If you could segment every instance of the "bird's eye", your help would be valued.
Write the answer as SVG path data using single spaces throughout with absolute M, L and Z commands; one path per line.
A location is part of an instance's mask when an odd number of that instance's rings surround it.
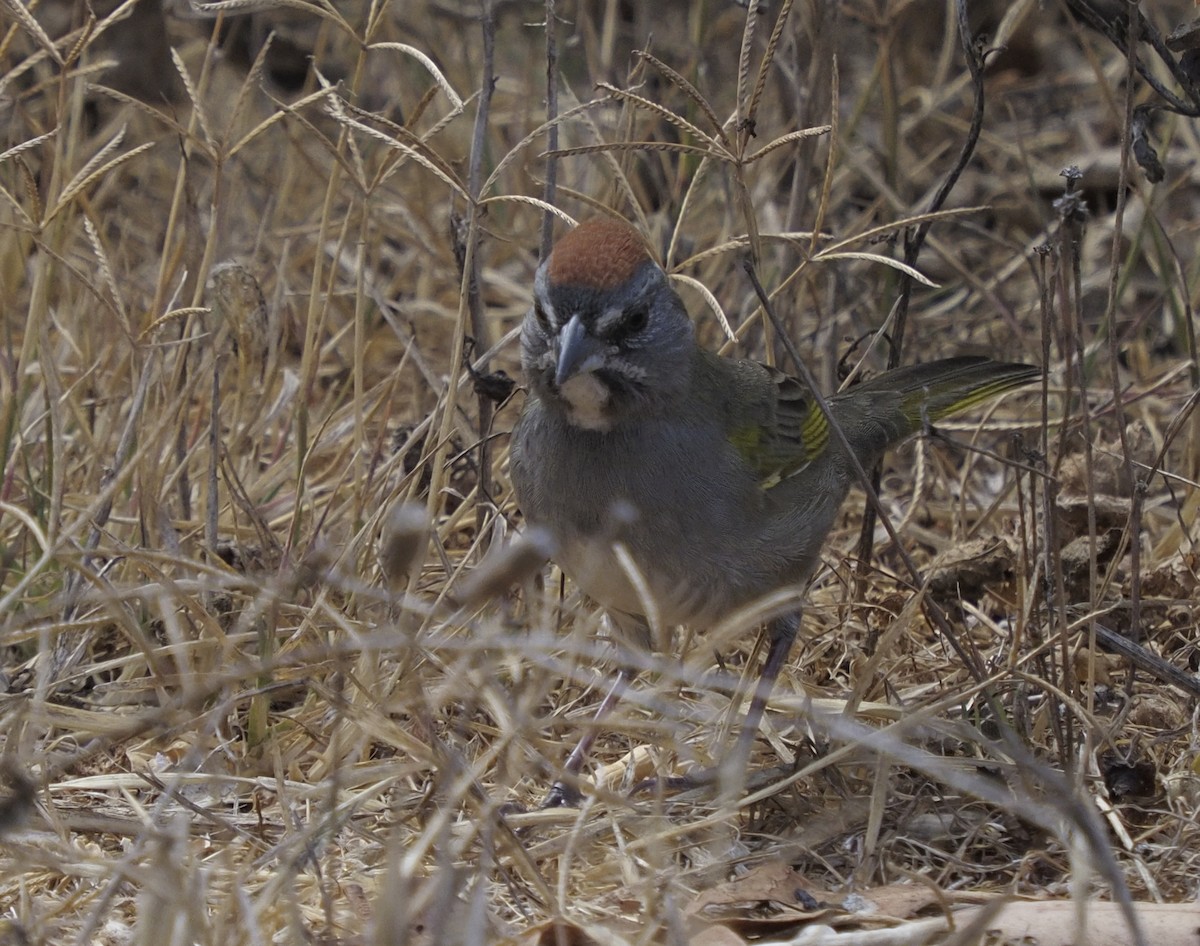
M 540 299 L 535 297 L 533 307 L 533 313 L 535 318 L 541 327 L 545 329 L 549 327 L 547 315 Z
M 627 312 L 623 321 L 622 326 L 626 333 L 635 334 L 642 331 L 647 327 L 649 320 L 649 306 L 642 304 L 631 309 Z

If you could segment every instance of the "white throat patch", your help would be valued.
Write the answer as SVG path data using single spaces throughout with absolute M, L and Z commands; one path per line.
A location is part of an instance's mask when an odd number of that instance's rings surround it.
M 573 376 L 563 383 L 559 390 L 568 406 L 568 419 L 575 425 L 589 430 L 604 431 L 610 430 L 613 423 L 606 410 L 612 396 L 607 386 L 592 372 L 585 371 Z

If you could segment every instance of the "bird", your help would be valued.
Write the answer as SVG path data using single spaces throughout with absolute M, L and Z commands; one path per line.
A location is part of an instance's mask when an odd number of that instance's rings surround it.
M 699 345 L 688 310 L 636 227 L 607 217 L 584 221 L 561 237 L 535 272 L 532 305 L 522 321 L 519 344 L 528 393 L 510 440 L 510 480 L 525 523 L 546 531 L 559 568 L 639 647 L 649 647 L 649 611 L 662 625 L 703 628 L 780 589 L 801 588 L 813 572 L 842 503 L 857 478 L 854 466 L 807 386 L 799 379 L 756 361 L 719 355 Z M 1032 381 L 1042 371 L 1029 365 L 963 356 L 893 369 L 829 397 L 827 405 L 863 469 L 872 468 L 890 447 L 948 415 Z M 768 621 L 768 651 L 744 723 L 741 742 L 748 752 L 773 685 L 800 627 L 798 607 Z M 577 802 L 579 791 L 565 778 L 555 783 L 543 806 Z M 623 666 L 597 714 L 608 713 L 635 675 Z M 566 761 L 566 776 L 577 776 L 591 747 L 594 727 Z

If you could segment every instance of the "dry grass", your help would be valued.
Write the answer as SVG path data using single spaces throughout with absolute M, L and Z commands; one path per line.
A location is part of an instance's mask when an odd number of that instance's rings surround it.
M 626 797 L 621 780 L 711 764 L 730 745 L 731 693 L 756 658 L 753 615 L 694 638 L 679 631 L 605 728 L 596 757 L 609 781 L 578 810 L 513 813 L 536 803 L 589 719 L 612 665 L 599 614 L 553 571 L 536 572 L 502 546 L 520 526 L 506 477 L 507 437 L 523 396 L 482 409 L 462 361 L 518 374 L 514 338 L 536 265 L 547 149 L 542 4 L 498 3 L 493 97 L 475 137 L 483 39 L 474 3 L 298 3 L 276 26 L 317 65 L 297 90 L 270 51 L 247 63 L 214 41 L 218 17 L 169 19 L 177 60 L 142 49 L 143 76 L 121 80 L 157 107 L 96 87 L 121 44 L 40 10 L 49 40 L 14 1 L 7 16 L 0 84 L 7 136 L 0 150 L 0 621 L 5 667 L 0 943 L 493 942 L 563 916 L 623 942 L 687 942 L 697 895 L 782 861 L 816 889 L 870 892 L 901 881 L 935 889 L 942 905 L 965 893 L 1194 900 L 1199 852 L 1196 699 L 1095 643 L 1111 627 L 1186 673 L 1196 670 L 1200 439 L 1192 301 L 1197 278 L 1196 125 L 1166 116 L 1153 127 L 1168 173 L 1157 187 L 1121 160 L 1126 93 L 1153 98 L 1111 44 L 1046 4 L 995 5 L 1009 51 L 989 60 L 981 141 L 915 263 L 939 288 L 913 287 L 903 358 L 985 351 L 1047 365 L 1047 384 L 945 430 L 991 455 L 922 439 L 889 459 L 880 496 L 929 583 L 912 580 L 887 540 L 856 562 L 861 497 L 849 503 L 809 594 L 803 639 L 780 684 L 748 780 L 726 792 Z M 754 84 L 781 2 L 756 15 L 738 101 L 746 11 L 733 4 L 580 2 L 559 11 L 558 207 L 579 218 L 601 204 L 640 223 L 671 266 L 713 293 L 750 357 L 777 352 L 739 260 L 756 243 L 759 275 L 827 391 L 854 340 L 885 325 L 895 336 L 900 270 L 854 253 L 896 258 L 966 140 L 973 92 L 945 3 L 796 4 L 756 99 Z M 734 908 L 729 937 L 791 935 L 799 921 L 775 908 Z M 1083 224 L 1056 208 L 1067 164 L 1082 167 Z M 690 282 L 681 289 L 711 345 L 723 339 L 710 302 Z M 432 516 L 428 549 L 419 516 L 392 522 L 380 570 L 380 531 L 405 500 Z M 936 606 L 977 666 L 972 674 L 935 628 Z M 832 132 L 786 140 L 752 163 L 743 159 L 793 131 L 834 123 Z M 1181 2 L 1155 5 L 1164 32 L 1189 12 Z M 479 272 L 475 321 L 462 261 Z M 472 214 L 472 150 L 484 204 Z M 632 746 L 642 766 L 634 776 L 618 763 Z

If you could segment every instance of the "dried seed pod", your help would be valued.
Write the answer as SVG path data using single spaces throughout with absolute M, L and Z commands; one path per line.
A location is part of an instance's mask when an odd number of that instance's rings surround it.
M 239 361 L 239 375 L 241 379 L 261 378 L 265 370 L 269 348 L 267 307 L 264 295 L 258 281 L 249 269 L 234 261 L 226 261 L 214 267 L 212 273 L 211 307 L 214 317 L 214 331 L 226 331 L 230 334 Z
M 514 586 L 531 577 L 546 564 L 553 552 L 554 546 L 550 531 L 532 526 L 511 542 L 490 550 L 480 563 L 466 576 L 454 597 L 457 602 L 470 609 L 480 606 L 487 601 L 505 594 Z
M 378 549 L 379 564 L 387 587 L 393 591 L 402 591 L 414 568 L 419 568 L 423 564 L 428 546 L 429 534 L 429 521 L 423 506 L 413 503 L 398 503 L 391 508 L 387 514 L 381 534 Z

